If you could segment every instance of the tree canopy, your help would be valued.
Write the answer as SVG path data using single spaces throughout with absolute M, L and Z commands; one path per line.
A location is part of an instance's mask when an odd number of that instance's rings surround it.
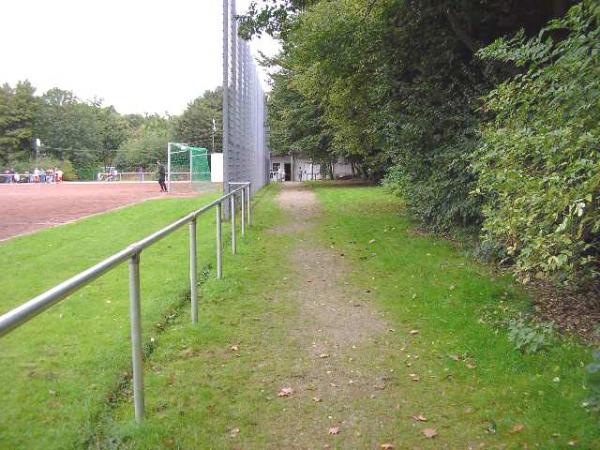
M 517 263 L 524 278 L 533 274 L 566 280 L 584 272 L 595 279 L 598 271 L 598 238 L 598 216 L 589 212 L 597 207 L 597 169 L 598 135 L 595 126 L 599 91 L 591 80 L 598 75 L 598 10 L 595 2 L 527 0 L 518 3 L 499 0 L 353 0 L 281 1 L 256 3 L 240 18 L 242 35 L 247 37 L 265 32 L 281 39 L 283 52 L 271 61 L 280 71 L 273 76 L 270 103 L 271 148 L 275 153 L 302 153 L 324 159 L 342 157 L 356 165 L 362 175 L 376 181 L 384 179 L 387 186 L 402 195 L 413 214 L 429 229 L 446 232 L 460 227 L 483 232 L 485 249 L 503 261 Z M 534 141 L 539 148 L 550 145 L 559 155 L 555 172 L 534 171 L 527 176 L 535 178 L 538 190 L 531 188 L 531 182 L 504 185 L 498 177 L 498 170 L 514 170 L 518 161 L 533 161 Z M 558 226 L 587 194 L 585 215 L 591 222 L 560 245 L 553 239 L 539 238 Z M 575 171 L 581 189 L 563 190 L 562 200 L 550 201 L 547 177 L 558 176 L 555 188 L 573 182 L 563 173 L 574 169 L 571 164 L 580 164 L 584 154 L 588 170 Z M 519 202 L 523 228 L 507 222 L 515 202 Z M 510 243 L 516 233 L 524 238 L 514 250 Z M 534 221 L 545 222 L 544 228 L 523 229 Z M 514 177 L 524 177 L 528 170 L 521 165 Z M 539 158 L 538 167 L 548 163 L 548 155 Z M 555 65 L 555 58 L 563 58 L 562 69 Z M 575 115 L 580 119 L 575 129 L 571 122 Z M 577 229 L 576 221 L 568 223 L 572 230 Z M 574 26 L 575 15 L 583 25 Z M 537 213 L 524 214 L 535 206 Z M 549 201 L 535 201 L 540 195 Z
M 131 114 L 122 116 L 113 106 L 105 106 L 102 100 L 94 99 L 87 101 L 81 100 L 71 91 L 55 88 L 36 96 L 34 87 L 26 80 L 12 87 L 5 83 L 0 89 L 0 165 L 6 168 L 13 167 L 21 171 L 33 169 L 37 159 L 38 164 L 68 166 L 69 177 L 92 178 L 98 169 L 117 165 L 124 170 L 134 170 L 140 167 L 148 167 L 165 156 L 167 143 L 171 141 L 184 142 L 212 149 L 213 118 L 218 126 L 215 135 L 215 150 L 220 152 L 221 146 L 222 101 L 220 88 L 206 93 L 190 102 L 181 116 L 168 116 Z M 38 138 L 42 145 L 36 149 L 35 144 Z

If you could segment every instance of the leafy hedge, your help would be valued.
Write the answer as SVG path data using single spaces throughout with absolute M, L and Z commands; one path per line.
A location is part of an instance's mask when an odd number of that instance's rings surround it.
M 484 197 L 483 243 L 492 249 L 506 261 L 514 263 L 518 274 L 526 281 L 533 276 L 554 278 L 564 284 L 579 285 L 599 280 L 600 262 L 600 5 L 590 0 L 573 7 L 563 19 L 553 21 L 535 38 L 526 40 L 521 33 L 511 40 L 501 39 L 479 52 L 482 59 L 510 62 L 527 69 L 525 73 L 501 84 L 485 97 L 484 110 L 494 113 L 494 120 L 483 128 L 482 144 L 476 155 L 474 166 L 478 179 L 476 194 Z

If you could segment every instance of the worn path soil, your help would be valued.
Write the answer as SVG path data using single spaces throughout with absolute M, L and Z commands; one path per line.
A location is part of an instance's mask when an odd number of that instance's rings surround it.
M 289 380 L 284 380 L 295 391 L 288 401 L 276 441 L 281 448 L 325 448 L 340 446 L 344 448 L 378 448 L 385 440 L 385 435 L 393 428 L 394 410 L 401 409 L 402 397 L 396 375 L 387 363 L 392 351 L 386 337 L 393 331 L 381 315 L 369 301 L 369 293 L 356 290 L 350 284 L 354 268 L 344 260 L 344 255 L 331 248 L 327 248 L 316 235 L 321 208 L 314 193 L 295 184 L 286 184 L 277 200 L 290 219 L 290 224 L 271 230 L 277 234 L 287 234 L 296 243 L 291 258 L 295 281 L 290 288 L 287 301 L 297 302 L 300 313 L 289 325 L 289 348 L 301 349 Z

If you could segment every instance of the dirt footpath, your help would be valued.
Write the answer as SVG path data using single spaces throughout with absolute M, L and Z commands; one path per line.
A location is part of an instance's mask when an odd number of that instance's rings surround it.
M 314 235 L 321 209 L 314 192 L 293 184 L 286 184 L 277 201 L 291 219 L 290 225 L 272 229 L 273 233 L 289 235 L 296 244 L 291 259 L 298 280 L 295 286 L 291 284 L 288 301 L 299 302 L 300 318 L 295 318 L 289 333 L 290 348 L 302 348 L 302 354 L 298 357 L 290 379 L 281 381 L 296 389 L 295 395 L 306 397 L 316 405 L 312 408 L 305 402 L 290 402 L 279 430 L 286 431 L 274 439 L 284 448 L 326 448 L 330 439 L 335 439 L 332 444 L 341 448 L 368 448 L 380 443 L 384 428 L 393 427 L 393 414 L 386 413 L 398 408 L 401 398 L 400 391 L 392 386 L 396 375 L 385 366 L 391 351 L 385 335 L 393 331 L 370 302 L 368 293 L 358 291 L 352 288 L 348 280 L 352 278 L 353 268 L 345 262 L 344 256 L 333 249 L 324 247 Z

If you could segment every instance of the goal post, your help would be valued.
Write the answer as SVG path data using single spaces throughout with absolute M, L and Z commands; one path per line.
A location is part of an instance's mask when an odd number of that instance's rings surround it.
M 181 183 L 188 183 L 192 185 L 196 183 L 210 182 L 211 178 L 211 174 L 208 159 L 208 151 L 206 148 L 196 147 L 182 143 L 168 143 L 167 154 L 167 187 L 169 192 L 176 190 L 176 186 Z

